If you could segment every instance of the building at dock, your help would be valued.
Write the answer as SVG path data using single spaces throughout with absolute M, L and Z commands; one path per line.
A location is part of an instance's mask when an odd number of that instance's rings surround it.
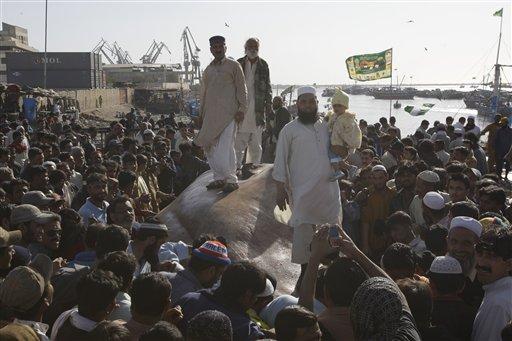
M 27 29 L 18 26 L 12 25 L 2 22 L 2 29 L 0 32 L 0 83 L 7 83 L 7 78 L 6 55 L 10 53 L 25 52 L 37 52 L 38 50 L 34 48 L 29 45 L 28 33 Z

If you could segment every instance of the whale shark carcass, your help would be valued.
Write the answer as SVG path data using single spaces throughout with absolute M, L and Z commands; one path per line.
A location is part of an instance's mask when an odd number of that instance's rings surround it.
M 278 293 L 290 293 L 293 289 L 300 272 L 300 266 L 291 263 L 292 228 L 277 221 L 274 215 L 276 191 L 274 182 L 271 176 L 273 165 L 267 164 L 258 169 L 257 173 L 248 179 L 240 182 L 240 188 L 232 193 L 226 194 L 219 190 L 207 190 L 206 185 L 213 180 L 213 171 L 207 171 L 200 176 L 188 187 L 169 205 L 158 214 L 157 218 L 168 227 L 171 240 L 189 242 L 203 233 L 209 233 L 226 238 L 229 248 L 229 255 L 232 260 L 250 259 L 262 268 L 274 275 L 278 281 Z

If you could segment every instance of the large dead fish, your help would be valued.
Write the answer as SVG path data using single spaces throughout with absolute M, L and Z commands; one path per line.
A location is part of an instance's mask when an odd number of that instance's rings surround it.
M 229 245 L 229 255 L 233 260 L 247 259 L 252 260 L 265 270 L 273 274 L 278 280 L 278 292 L 283 293 L 291 293 L 300 272 L 300 266 L 290 263 L 292 236 L 292 228 L 277 221 L 274 215 L 276 194 L 274 181 L 271 176 L 273 165 L 264 165 L 259 169 L 257 174 L 247 180 L 240 182 L 240 189 L 226 195 L 222 191 L 212 190 L 206 190 L 206 185 L 214 179 L 212 171 L 206 172 L 199 177 L 168 206 L 161 211 L 158 215 L 159 220 L 168 226 L 171 240 L 189 242 L 203 233 L 209 233 L 225 237 Z

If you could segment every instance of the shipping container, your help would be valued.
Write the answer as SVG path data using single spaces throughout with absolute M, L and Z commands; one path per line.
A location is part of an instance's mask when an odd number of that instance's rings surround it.
M 95 88 L 94 79 L 94 70 L 90 69 L 86 70 L 47 70 L 47 88 L 60 89 L 86 89 Z M 18 70 L 16 71 L 7 71 L 7 82 L 34 87 L 43 87 L 43 70 Z
M 47 64 L 47 70 L 89 70 L 99 68 L 97 64 L 97 56 L 99 55 L 89 52 L 48 52 L 46 58 Z M 6 57 L 6 62 L 7 70 L 15 71 L 26 70 L 44 70 L 44 53 L 22 52 L 18 53 L 9 53 Z

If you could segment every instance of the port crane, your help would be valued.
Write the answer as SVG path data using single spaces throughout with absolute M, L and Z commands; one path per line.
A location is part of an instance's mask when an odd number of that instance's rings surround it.
M 179 40 L 183 42 L 184 63 L 183 63 L 185 71 L 184 72 L 186 81 L 187 79 L 192 85 L 195 81 L 200 82 L 201 78 L 200 63 L 198 53 L 200 50 L 197 45 L 193 36 L 188 26 L 187 25 L 183 31 L 181 39 Z M 193 44 L 195 49 L 193 51 L 192 47 L 191 40 Z M 193 68 L 189 71 L 190 66 Z
M 101 38 L 100 42 L 93 48 L 92 52 L 100 54 L 104 56 L 110 64 L 133 64 L 130 56 L 128 52 L 121 48 L 121 47 L 116 41 L 112 44 L 108 43 L 104 38 Z
M 158 43 L 154 39 L 146 53 L 140 58 L 143 64 L 154 64 L 164 49 L 168 52 L 170 58 L 171 52 L 167 46 L 164 42 L 160 42 Z

